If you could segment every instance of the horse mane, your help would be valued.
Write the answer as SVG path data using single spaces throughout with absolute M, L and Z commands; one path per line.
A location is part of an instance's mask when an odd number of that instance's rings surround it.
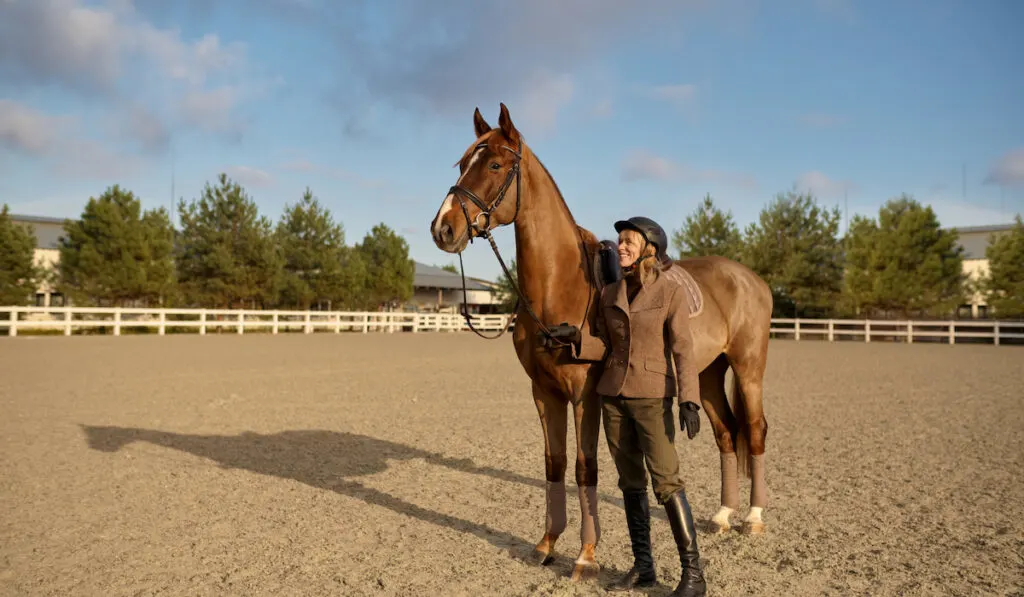
M 531 153 L 534 158 L 550 181 L 556 192 L 556 194 L 561 206 L 568 217 L 572 225 L 578 229 L 589 243 L 593 244 L 597 242 L 597 238 L 594 233 L 578 225 L 573 214 L 569 208 L 565 199 L 559 188 L 557 183 L 545 165 L 531 148 Z

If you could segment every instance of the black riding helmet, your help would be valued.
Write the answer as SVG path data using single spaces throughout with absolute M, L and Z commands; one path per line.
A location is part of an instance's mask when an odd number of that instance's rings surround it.
M 620 233 L 626 229 L 631 229 L 640 233 L 647 243 L 654 245 L 656 249 L 656 259 L 663 264 L 671 263 L 671 259 L 667 254 L 667 250 L 668 238 L 663 228 L 656 222 L 649 218 L 641 216 L 638 216 L 627 219 L 618 221 L 614 224 L 615 231 Z

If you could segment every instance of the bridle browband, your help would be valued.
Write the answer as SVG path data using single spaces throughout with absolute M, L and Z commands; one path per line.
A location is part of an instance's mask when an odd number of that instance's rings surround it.
M 502 148 L 514 155 L 514 161 L 503 183 L 499 188 L 495 199 L 488 205 L 473 192 L 457 183 L 449 188 L 449 193 L 458 199 L 468 227 L 467 234 L 472 245 L 474 234 L 487 239 L 505 275 L 517 296 L 516 304 L 513 310 L 514 317 L 521 302 L 549 342 L 563 346 L 570 344 L 554 336 L 550 330 L 534 312 L 505 263 L 490 231 L 491 214 L 500 206 L 512 182 L 516 182 L 516 210 L 511 220 L 504 225 L 515 223 L 521 207 L 521 180 L 522 141 L 520 138 L 517 151 L 503 144 Z M 463 290 L 462 314 L 471 330 L 479 336 L 488 339 L 499 339 L 508 329 L 507 325 L 496 335 L 487 337 L 473 326 L 466 301 L 467 291 L 461 250 L 459 256 Z M 470 218 L 463 196 L 468 199 L 481 210 L 475 218 Z M 585 323 L 590 307 L 590 296 L 583 316 Z M 476 145 L 477 150 L 487 146 L 487 142 Z M 484 219 L 483 228 L 477 225 L 482 215 Z M 586 245 L 581 236 L 582 247 L 586 256 Z M 585 267 L 586 272 L 590 273 L 590 267 Z

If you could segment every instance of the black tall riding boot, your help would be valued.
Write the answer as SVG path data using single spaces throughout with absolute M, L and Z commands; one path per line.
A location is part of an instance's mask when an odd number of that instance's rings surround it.
M 656 577 L 650 539 L 650 516 L 648 495 L 646 490 L 640 492 L 623 492 L 627 525 L 634 557 L 634 565 L 623 577 L 613 584 L 606 588 L 610 591 L 626 591 L 636 587 L 647 587 L 656 585 Z
M 699 554 L 696 539 L 696 532 L 690 508 L 683 489 L 676 493 L 664 504 L 676 543 L 682 567 L 682 578 L 670 597 L 699 597 L 706 594 L 706 584 L 699 558 Z

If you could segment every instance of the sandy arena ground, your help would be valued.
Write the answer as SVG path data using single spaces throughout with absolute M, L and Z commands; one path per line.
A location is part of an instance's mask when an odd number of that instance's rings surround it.
M 527 378 L 515 360 L 509 337 L 488 341 L 466 334 L 251 335 L 17 338 L 0 340 L 0 594 L 41 596 L 256 595 L 591 595 L 632 564 L 624 517 L 603 433 L 600 454 L 601 576 L 596 583 L 574 584 L 567 579 L 579 546 L 575 483 L 569 473 L 569 526 L 554 564 L 542 568 L 521 561 L 544 530 L 543 447 Z M 766 388 L 769 503 L 764 537 L 699 535 L 712 595 L 1024 595 L 1024 349 L 1013 347 L 800 342 L 772 342 Z M 706 418 L 700 436 L 678 445 L 698 525 L 715 512 L 719 498 L 718 456 Z M 652 500 L 655 555 L 663 584 L 648 595 L 666 595 L 678 580 L 679 564 L 664 513 Z M 742 483 L 744 510 L 750 485 Z

